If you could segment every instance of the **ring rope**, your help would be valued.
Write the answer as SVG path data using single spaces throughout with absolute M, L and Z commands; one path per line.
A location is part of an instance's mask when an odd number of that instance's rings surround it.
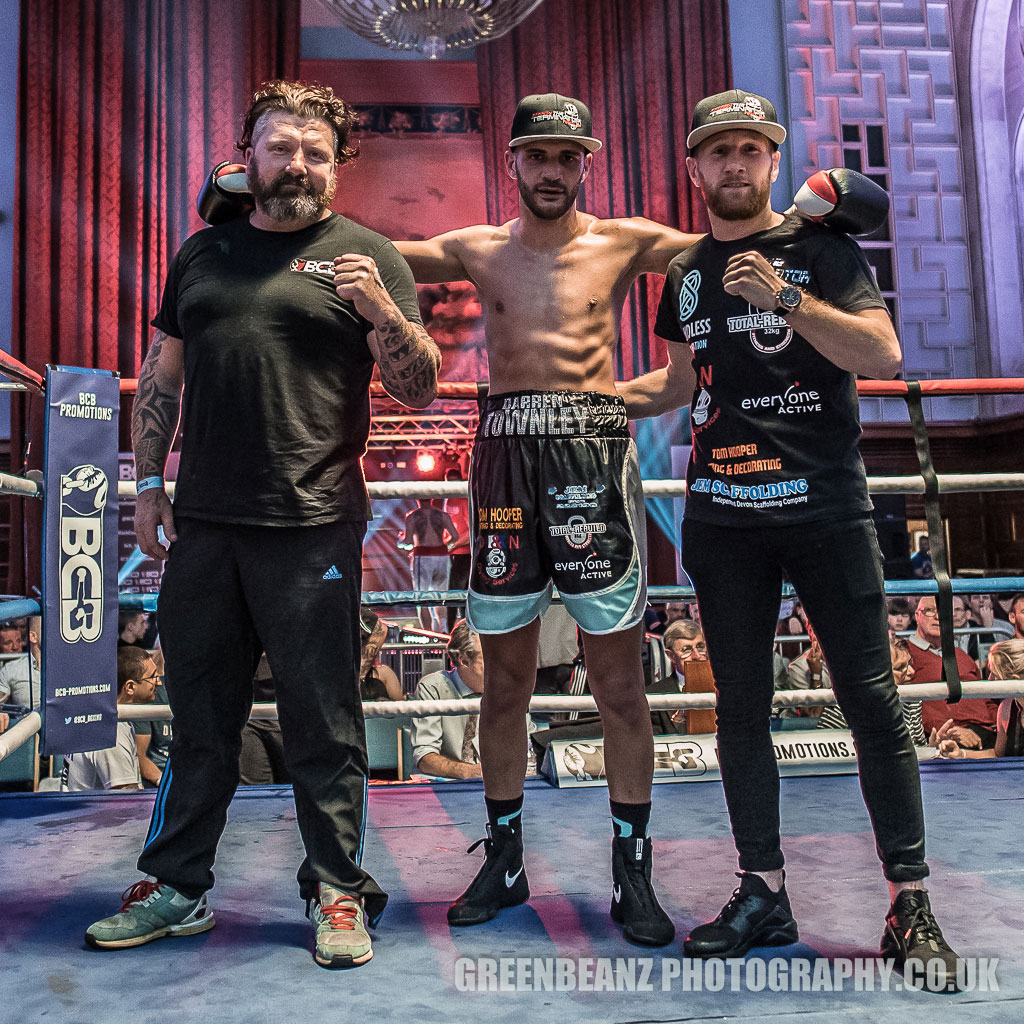
M 426 497 L 447 498 L 464 498 L 468 496 L 468 485 L 466 481 L 411 480 L 407 481 L 374 481 L 366 483 L 370 498 L 377 500 Z M 939 474 L 936 479 L 940 493 L 946 494 L 982 491 L 1024 490 L 1024 473 Z M 891 476 L 870 476 L 866 477 L 869 492 L 880 494 L 925 494 L 925 483 L 920 475 L 895 475 Z M 651 479 L 642 481 L 645 497 L 681 497 L 686 495 L 686 481 L 670 479 Z M 0 473 L 0 494 L 7 493 L 33 497 L 41 497 L 41 487 L 37 493 L 35 481 Z M 118 481 L 118 497 L 133 499 L 137 497 L 136 484 L 132 481 Z M 165 486 L 167 494 L 173 497 L 175 488 L 174 481 L 168 481 Z M 14 482 L 9 490 L 6 485 L 5 480 Z
M 1024 393 L 1024 378 L 962 378 L 952 379 L 919 380 L 923 396 L 944 396 L 986 394 L 1003 394 Z M 438 381 L 437 397 L 441 399 L 477 400 L 487 396 L 489 388 L 487 381 L 470 382 Z M 858 395 L 865 397 L 903 397 L 907 392 L 908 381 L 901 380 L 885 381 L 858 381 L 856 383 Z M 121 394 L 134 394 L 137 390 L 138 380 L 134 379 L 120 379 Z M 372 381 L 370 387 L 372 397 L 390 397 L 379 381 Z M 0 370 L 7 372 L 1 365 Z M 25 370 L 29 369 L 19 364 Z
M 480 713 L 481 698 L 428 701 L 422 700 L 362 702 L 364 717 L 387 717 L 454 716 Z M 651 710 L 692 709 L 710 709 L 716 707 L 717 695 L 713 691 L 704 693 L 653 693 L 645 695 Z M 592 696 L 533 696 L 528 704 L 530 713 L 550 713 L 562 711 L 597 711 L 598 705 Z M 1024 680 L 982 680 L 964 682 L 964 696 L 1001 698 L 1024 696 Z M 821 706 L 837 703 L 833 690 L 829 689 L 776 691 L 772 706 L 781 707 Z M 898 687 L 898 696 L 902 702 L 942 699 L 947 695 L 946 683 L 923 683 Z M 174 717 L 168 705 L 118 705 L 119 718 L 123 720 L 164 720 Z M 270 719 L 277 718 L 277 706 L 273 704 L 254 704 L 250 718 Z

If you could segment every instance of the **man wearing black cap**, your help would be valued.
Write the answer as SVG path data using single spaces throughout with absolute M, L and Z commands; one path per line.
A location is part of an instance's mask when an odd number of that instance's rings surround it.
M 590 111 L 580 100 L 554 94 L 525 97 L 516 108 L 505 164 L 520 193 L 520 217 L 501 226 L 472 226 L 422 242 L 397 243 L 421 283 L 471 279 L 477 286 L 485 317 L 491 391 L 481 412 L 471 474 L 475 532 L 467 618 L 481 637 L 487 676 L 479 732 L 489 822 L 485 865 L 447 915 L 451 925 L 480 924 L 530 896 L 523 864 L 521 811 L 526 760 L 525 714 L 534 685 L 540 615 L 550 602 L 553 584 L 583 632 L 590 684 L 601 711 L 614 833 L 612 915 L 632 941 L 658 946 L 670 942 L 675 931 L 651 887 L 651 842 L 647 835 L 653 765 L 653 740 L 640 660 L 642 618 L 646 603 L 645 525 L 639 471 L 623 405 L 615 390 L 612 354 L 617 343 L 623 303 L 633 280 L 642 273 L 664 273 L 671 257 L 697 239 L 643 219 L 600 220 L 577 209 L 575 200 L 601 142 L 593 135 Z
M 917 757 L 900 712 L 889 656 L 882 570 L 858 442 L 860 432 L 854 375 L 890 380 L 900 370 L 900 345 L 870 269 L 856 243 L 810 222 L 773 212 L 769 198 L 786 132 L 768 99 L 734 89 L 698 103 L 688 138 L 688 172 L 706 201 L 712 233 L 671 261 L 655 329 L 669 344 L 669 365 L 619 388 L 631 416 L 652 416 L 691 400 L 692 449 L 683 535 L 683 564 L 695 587 L 718 694 L 718 745 L 722 777 L 742 874 L 740 884 L 716 920 L 693 930 L 684 946 L 690 956 L 734 957 L 753 947 L 796 942 L 797 930 L 785 888 L 779 833 L 779 777 L 768 728 L 773 688 L 772 643 L 784 570 L 793 582 L 820 639 L 839 702 L 857 741 L 861 784 L 892 898 L 881 951 L 900 962 L 937 960 L 942 988 L 954 986 L 958 960 L 935 923 L 922 882 L 927 873 Z M 745 594 L 747 627 L 741 637 L 732 629 L 735 593 Z

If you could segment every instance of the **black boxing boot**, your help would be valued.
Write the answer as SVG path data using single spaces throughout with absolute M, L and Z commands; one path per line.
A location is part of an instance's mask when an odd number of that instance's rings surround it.
M 466 852 L 471 852 L 483 843 L 485 850 L 485 862 L 468 888 L 447 910 L 447 919 L 450 926 L 468 926 L 480 924 L 493 919 L 501 909 L 525 903 L 530 894 L 523 861 L 523 844 L 521 834 L 508 826 L 487 824 L 487 837 L 476 841 Z
M 754 947 L 787 945 L 798 941 L 798 932 L 784 884 L 778 893 L 773 893 L 762 878 L 749 872 L 737 873 L 742 881 L 714 921 L 696 927 L 684 941 L 684 953 L 690 957 L 725 958 L 741 956 Z
M 612 876 L 613 882 L 611 912 L 612 920 L 621 926 L 624 936 L 632 942 L 650 946 L 665 946 L 675 937 L 674 925 L 661 906 L 651 883 L 652 855 L 652 843 L 650 837 L 617 837 L 612 839 Z

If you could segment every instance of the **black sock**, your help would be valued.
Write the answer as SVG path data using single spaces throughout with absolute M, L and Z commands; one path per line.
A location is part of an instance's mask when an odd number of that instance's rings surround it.
M 631 838 L 647 836 L 649 822 L 652 806 L 651 802 L 634 804 L 630 803 L 623 803 L 610 800 L 610 806 L 615 837 Z
M 522 827 L 521 815 L 523 804 L 523 794 L 516 798 L 508 800 L 497 800 L 485 796 L 485 800 L 489 824 L 493 827 L 500 825 L 504 825 L 512 829 L 513 833 L 520 834 Z

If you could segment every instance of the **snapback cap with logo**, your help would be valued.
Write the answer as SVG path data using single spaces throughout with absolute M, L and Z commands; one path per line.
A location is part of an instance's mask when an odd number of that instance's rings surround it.
M 764 135 L 778 145 L 783 143 L 787 135 L 787 130 L 778 120 L 775 108 L 771 102 L 765 98 L 739 89 L 735 89 L 707 97 L 698 102 L 694 110 L 686 145 L 691 152 L 702 142 L 709 137 L 724 131 L 740 129 L 757 132 Z
M 592 136 L 592 118 L 588 107 L 579 100 L 553 93 L 528 95 L 519 101 L 513 118 L 509 148 L 513 149 L 531 142 L 547 140 L 564 141 L 575 141 L 592 153 L 600 149 L 603 143 Z

